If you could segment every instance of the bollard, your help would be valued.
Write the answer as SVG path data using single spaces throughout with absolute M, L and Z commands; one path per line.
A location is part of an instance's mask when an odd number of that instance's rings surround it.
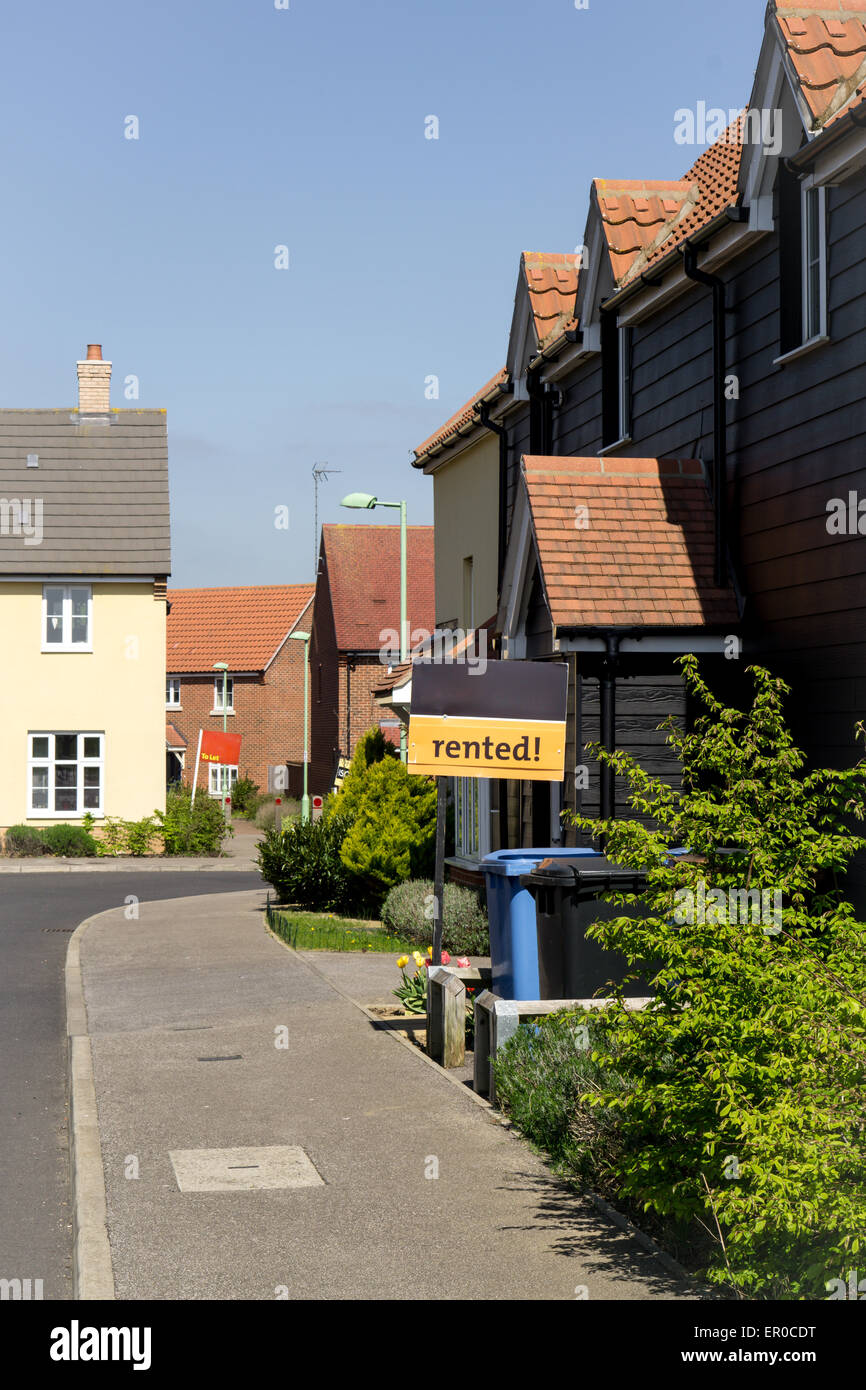
M 282 824 L 282 801 L 280 797 L 275 797 L 275 827 L 278 834 L 281 830 Z
M 445 1068 L 451 1068 L 464 1065 L 465 1059 L 466 996 L 464 983 L 449 969 L 441 967 L 429 967 L 428 972 L 428 982 L 427 1051 L 429 1056 Z

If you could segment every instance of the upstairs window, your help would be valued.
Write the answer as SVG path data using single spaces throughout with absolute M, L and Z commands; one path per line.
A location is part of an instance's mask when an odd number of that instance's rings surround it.
M 802 189 L 803 286 L 803 307 L 804 341 L 808 342 L 827 333 L 827 281 L 826 266 L 827 256 L 826 233 L 826 190 L 822 187 L 811 187 Z
M 781 163 L 779 172 L 778 195 L 780 318 L 780 352 L 782 356 L 827 337 L 827 279 L 826 190 L 822 187 L 804 186 L 792 171 Z
M 92 651 L 92 592 L 90 586 L 48 584 L 43 586 L 42 613 L 42 651 Z
M 233 679 L 230 675 L 226 677 L 225 709 L 223 703 L 223 677 L 220 675 L 214 678 L 214 704 L 212 713 L 234 713 L 233 698 Z
M 602 446 L 606 448 L 630 441 L 632 425 L 632 327 L 619 326 L 613 314 L 602 314 L 601 323 L 602 393 Z
M 181 683 L 179 677 L 167 677 L 166 682 L 166 708 L 180 708 L 181 704 Z

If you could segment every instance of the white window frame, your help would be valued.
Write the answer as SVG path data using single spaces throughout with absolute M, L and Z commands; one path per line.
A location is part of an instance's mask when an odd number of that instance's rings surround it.
M 223 677 L 220 673 L 214 680 L 214 702 L 211 715 L 233 714 L 234 712 L 234 677 L 230 674 L 226 674 L 226 683 L 227 689 L 226 694 L 227 702 L 225 712 L 222 705 L 223 691 Z
M 631 326 L 619 324 L 618 329 L 618 351 L 619 373 L 618 391 L 619 437 L 620 442 L 630 441 L 632 424 L 632 372 L 631 365 L 632 361 L 633 331 Z
M 215 764 L 209 764 L 208 795 L 216 799 L 221 799 L 226 795 L 231 795 L 231 790 L 238 778 L 238 767 L 233 765 Z M 227 779 L 224 774 L 228 774 L 228 788 L 225 784 Z
M 42 594 L 41 623 L 41 649 L 43 653 L 74 652 L 93 652 L 93 601 L 92 586 L 88 584 L 65 584 L 52 582 L 43 584 Z M 83 642 L 72 642 L 70 636 L 72 629 L 72 592 L 75 588 L 87 592 L 87 639 Z M 48 641 L 48 618 L 47 593 L 49 589 L 59 589 L 63 591 L 62 608 L 62 639 L 60 643 Z
M 89 812 L 95 818 L 103 817 L 105 754 L 105 734 L 99 731 L 57 730 L 52 731 L 38 730 L 27 733 L 27 819 L 58 820 L 80 819 Z M 58 761 L 63 764 L 74 763 L 77 769 L 76 784 L 76 809 L 52 810 L 56 788 L 54 772 Z M 34 768 L 48 768 L 48 807 L 38 807 L 33 805 L 33 772 Z M 85 780 L 84 771 L 89 768 L 99 768 L 98 805 L 84 806 Z M 58 736 L 76 737 L 77 741 L 75 759 L 56 759 L 56 740 Z M 85 739 L 99 739 L 99 755 L 95 757 L 84 756 Z M 47 757 L 37 756 L 34 752 L 34 739 L 49 739 Z
M 166 676 L 166 709 L 178 709 L 182 708 L 181 701 L 181 681 L 180 677 L 176 677 Z
M 827 337 L 827 233 L 826 188 L 820 185 L 807 184 L 801 190 L 802 281 L 803 346 Z M 810 270 L 814 266 L 818 267 L 819 283 L 818 321 L 813 323 L 811 315 Z M 810 201 L 813 195 L 817 201 L 818 240 L 816 246 L 812 244 L 810 232 Z
M 455 810 L 455 857 L 471 863 L 479 863 L 490 851 L 490 790 L 488 778 L 452 778 Z

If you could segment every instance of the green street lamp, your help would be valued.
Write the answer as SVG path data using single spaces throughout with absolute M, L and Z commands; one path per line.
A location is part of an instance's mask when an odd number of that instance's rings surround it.
M 223 707 L 223 732 L 227 732 L 227 691 L 228 665 L 224 662 L 218 662 L 213 665 L 212 669 L 216 671 L 222 671 L 223 675 L 222 701 Z M 228 774 L 221 774 L 222 780 L 222 798 L 223 814 L 225 817 Z
M 408 660 L 407 601 L 407 505 L 405 500 L 398 502 L 387 502 L 367 493 L 356 492 L 349 494 L 342 499 L 341 506 L 354 509 L 373 509 L 377 506 L 398 509 L 400 513 L 400 664 L 404 665 Z M 407 763 L 407 738 L 405 725 L 401 721 L 400 744 L 400 753 L 403 763 Z
M 296 631 L 290 634 L 291 639 L 305 642 L 304 657 L 304 756 L 303 793 L 301 805 L 301 823 L 308 823 L 310 819 L 310 800 L 308 792 L 309 736 L 309 654 L 311 634 L 303 631 Z

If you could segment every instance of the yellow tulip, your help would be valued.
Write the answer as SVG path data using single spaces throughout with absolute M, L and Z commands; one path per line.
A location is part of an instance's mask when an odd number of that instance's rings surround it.
M 398 968 L 403 969 L 408 963 L 409 958 L 406 954 L 398 958 L 397 963 Z

